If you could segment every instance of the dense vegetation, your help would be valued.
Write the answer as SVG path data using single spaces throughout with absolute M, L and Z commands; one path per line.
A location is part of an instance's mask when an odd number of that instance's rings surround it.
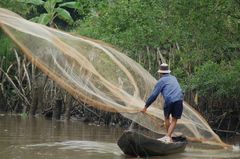
M 186 101 L 192 105 L 207 117 L 209 121 L 214 120 L 216 123 L 225 118 L 227 122 L 240 122 L 240 84 L 240 12 L 240 2 L 237 0 L 198 0 L 194 1 L 190 0 L 146 0 L 58 0 L 21 0 L 17 3 L 13 0 L 1 0 L 0 6 L 16 12 L 28 19 L 34 20 L 50 26 L 73 31 L 86 36 L 105 41 L 116 46 L 129 56 L 138 62 L 156 77 L 156 72 L 160 62 L 165 60 L 170 64 L 173 74 L 176 75 L 184 88 Z M 1 49 L 0 56 L 11 57 L 11 46 L 9 40 L 5 37 L 1 39 Z M 227 128 L 235 131 L 240 129 L 240 125 L 235 126 Z M 51 10 L 48 6 L 51 2 L 57 5 L 51 5 Z M 221 127 L 218 123 L 217 128 Z

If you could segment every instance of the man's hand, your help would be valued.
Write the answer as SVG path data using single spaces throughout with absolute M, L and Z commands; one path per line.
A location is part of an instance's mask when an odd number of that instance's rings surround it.
M 145 113 L 147 110 L 147 108 L 145 107 L 141 110 L 140 111 L 140 112 Z

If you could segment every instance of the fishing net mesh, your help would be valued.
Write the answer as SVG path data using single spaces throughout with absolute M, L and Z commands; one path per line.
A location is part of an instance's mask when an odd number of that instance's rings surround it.
M 111 46 L 102 42 L 79 36 L 74 35 L 28 21 L 16 14 L 6 9 L 0 9 L 0 26 L 7 34 L 21 49 L 31 62 L 44 72 L 48 76 L 62 87 L 78 100 L 82 101 L 93 107 L 110 112 L 119 112 L 125 117 L 130 119 L 144 127 L 158 133 L 166 133 L 163 126 L 164 120 L 163 109 L 163 101 L 160 96 L 144 114 L 139 112 L 144 106 L 146 98 L 148 97 L 157 81 L 142 67 L 137 63 Z M 181 132 L 185 135 L 197 139 L 207 139 L 208 142 L 218 143 L 222 143 L 220 139 L 212 130 L 204 119 L 190 106 L 184 102 L 184 110 L 183 115 L 176 128 L 176 132 Z

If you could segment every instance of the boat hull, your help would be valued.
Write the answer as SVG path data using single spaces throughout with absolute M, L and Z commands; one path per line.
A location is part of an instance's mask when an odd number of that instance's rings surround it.
M 163 143 L 163 142 L 153 138 L 147 136 L 137 132 L 128 130 L 129 131 L 125 131 L 119 139 L 117 144 L 124 153 L 124 154 L 132 156 L 158 156 L 165 155 L 182 152 L 186 149 L 187 141 L 185 137 L 181 136 L 177 137 L 173 137 L 173 143 Z

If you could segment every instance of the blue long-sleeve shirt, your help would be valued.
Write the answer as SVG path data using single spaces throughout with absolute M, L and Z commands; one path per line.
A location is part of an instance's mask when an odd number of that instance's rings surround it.
M 156 99 L 160 93 L 161 93 L 165 101 L 165 105 L 168 105 L 177 101 L 182 100 L 183 100 L 183 95 L 182 90 L 176 78 L 176 77 L 173 76 L 169 74 L 165 74 L 160 78 L 155 86 L 155 87 L 151 94 L 148 98 L 146 102 L 145 107 L 149 107 Z

